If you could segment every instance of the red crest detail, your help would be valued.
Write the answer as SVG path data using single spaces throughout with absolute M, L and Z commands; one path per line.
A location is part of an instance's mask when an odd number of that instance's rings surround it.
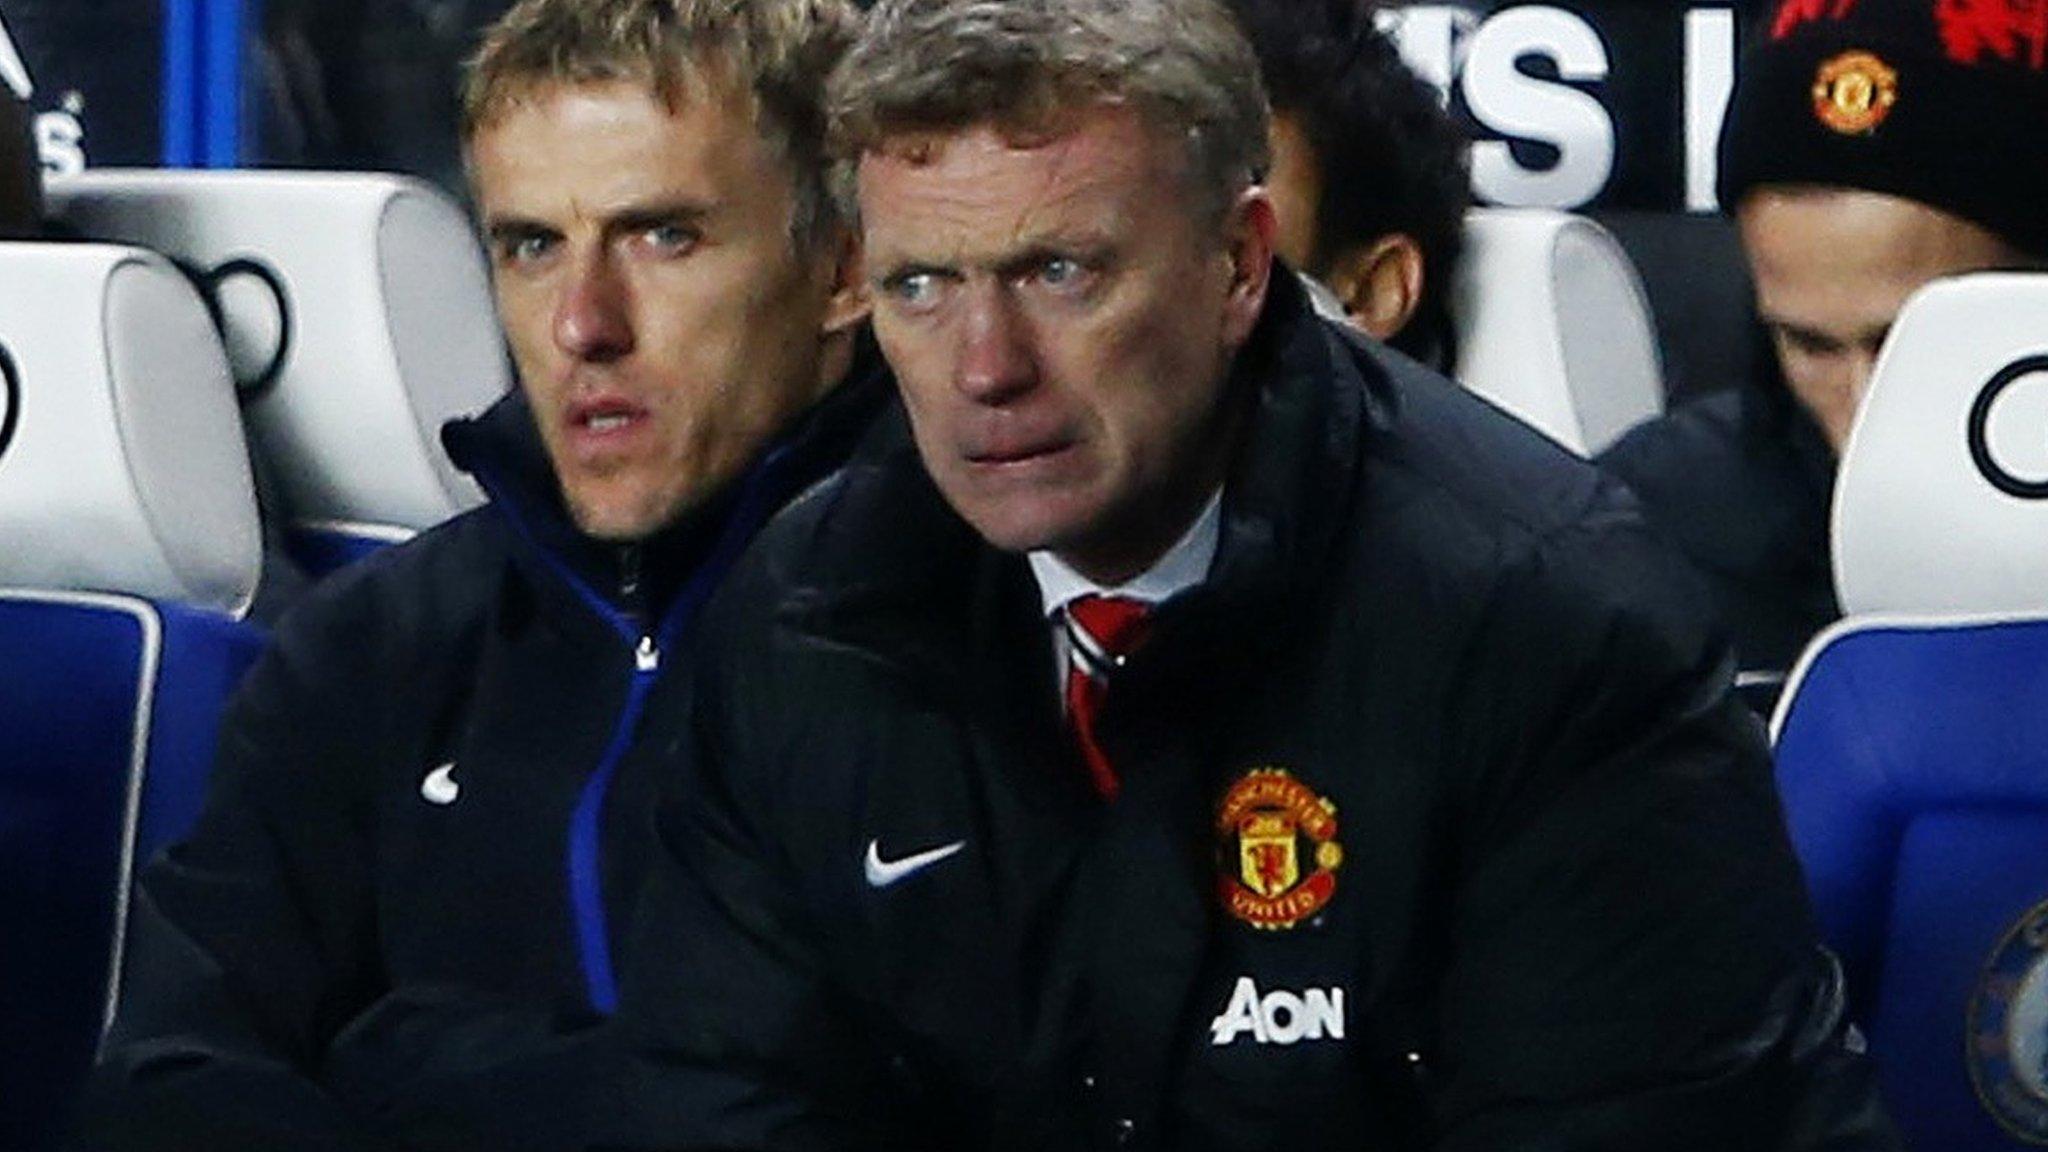
M 1822 20 L 1840 20 L 1847 16 L 1854 7 L 1856 0 L 1786 0 L 1777 12 L 1769 34 L 1774 40 L 1783 38 L 1804 24 Z
M 1955 63 L 1967 66 L 1977 64 L 1987 56 L 2023 64 L 2040 71 L 2048 61 L 2048 0 L 1936 0 L 1933 13 L 1945 53 Z
M 1266 767 L 1248 771 L 1228 789 L 1219 805 L 1215 829 L 1218 840 L 1218 896 L 1227 913 L 1257 930 L 1274 931 L 1288 929 L 1320 912 L 1333 897 L 1345 852 L 1338 840 L 1336 805 L 1282 768 Z

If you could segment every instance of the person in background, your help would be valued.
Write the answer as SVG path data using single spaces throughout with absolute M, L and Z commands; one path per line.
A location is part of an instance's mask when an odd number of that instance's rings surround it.
M 1831 578 L 1827 515 L 1836 471 L 1880 347 L 1907 296 L 1935 278 L 1981 270 L 2048 267 L 2048 33 L 2017 6 L 1914 0 L 1860 0 L 1852 5 L 1786 0 L 1776 5 L 1743 58 L 1720 142 L 1719 201 L 1734 217 L 1755 283 L 1756 302 L 1772 351 L 1769 376 L 1685 405 L 1625 436 L 1599 462 L 1637 491 L 1653 519 L 1706 576 L 1735 636 L 1743 679 L 1767 705 L 1810 637 L 1839 615 Z
M 771 525 L 716 602 L 701 673 L 659 706 L 688 715 L 615 1023 L 623 1065 L 587 1144 L 607 1148 L 1685 1150 L 1898 1148 L 1842 1011 L 1839 970 L 1819 947 L 1758 727 L 1729 690 L 1726 648 L 1686 574 L 1617 483 L 1439 375 L 1313 314 L 1295 277 L 1276 270 L 1265 101 L 1250 48 L 1216 0 L 882 0 L 832 85 L 840 185 L 856 194 L 874 328 L 906 405 L 851 465 Z
M 256 162 L 273 165 L 402 171 L 430 179 L 457 198 L 467 195 L 459 127 L 458 77 L 467 48 L 512 5 L 512 0 L 267 0 L 247 30 L 246 65 L 251 75 L 249 147 Z
M 135 897 L 123 996 L 88 1093 L 76 1145 L 82 1149 L 551 1148 L 574 1115 L 557 1092 L 580 1042 L 615 1006 L 613 957 L 645 857 L 644 763 L 673 740 L 666 717 L 643 708 L 651 692 L 690 667 L 706 600 L 768 515 L 840 462 L 890 392 L 885 372 L 858 339 L 864 313 L 848 231 L 823 183 L 823 80 L 852 38 L 857 17 L 835 0 L 523 0 L 487 33 L 466 84 L 463 135 L 520 389 L 480 417 L 450 424 L 443 443 L 491 497 L 488 504 L 337 574 L 291 611 L 229 708 L 205 809 L 192 833 L 143 871 Z
M 1454 352 L 1447 298 L 1462 249 L 1463 215 L 1470 205 L 1469 141 L 1444 108 L 1437 92 L 1405 66 L 1392 39 L 1373 22 L 1376 6 L 1364 0 L 1231 0 L 1231 6 L 1253 47 L 1272 107 L 1268 187 L 1278 219 L 1277 249 L 1285 262 L 1328 290 L 1337 310 L 1367 333 L 1442 370 Z

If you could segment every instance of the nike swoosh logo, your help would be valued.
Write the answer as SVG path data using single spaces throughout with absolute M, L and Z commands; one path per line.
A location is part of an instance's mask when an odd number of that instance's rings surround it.
M 440 806 L 452 805 L 460 796 L 460 785 L 452 776 L 456 766 L 452 761 L 433 770 L 424 778 L 420 787 L 420 794 L 427 802 Z
M 868 846 L 864 863 L 865 878 L 871 888 L 880 889 L 893 885 L 915 873 L 949 858 L 965 848 L 966 841 L 962 840 L 887 862 L 881 858 L 878 840 L 871 840 Z

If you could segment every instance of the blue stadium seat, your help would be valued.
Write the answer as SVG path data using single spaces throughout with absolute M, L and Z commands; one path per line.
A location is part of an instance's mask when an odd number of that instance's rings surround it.
M 479 245 L 462 210 L 430 184 L 402 177 L 360 173 L 98 170 L 49 181 L 50 212 L 83 235 L 147 246 L 175 257 L 205 286 L 217 312 L 260 462 L 267 464 L 287 521 L 286 543 L 294 559 L 315 576 L 478 504 L 482 495 L 439 449 L 438 430 L 447 419 L 484 409 L 509 388 L 511 379 Z
M 1895 324 L 1844 458 L 1832 528 L 1837 589 L 1848 617 L 1815 640 L 1795 671 L 1774 723 L 1779 780 L 1794 841 L 1806 867 L 1826 937 L 1841 954 L 1889 1104 L 1914 1147 L 1959 1152 L 2024 1149 L 2048 1143 L 2048 434 L 2048 276 L 1985 274 L 1935 284 L 1914 297 Z
M 2048 799 L 2048 618 L 1980 623 L 1853 623 L 1825 636 L 1800 675 L 1777 745 L 1781 786 L 1794 836 L 1815 894 L 1826 938 L 1840 951 L 1892 1111 L 1918 1147 L 1961 1151 L 2028 1147 L 2007 1129 L 2048 1141 Z
M 87 1068 L 118 991 L 125 894 L 137 864 L 183 830 L 197 812 L 223 701 L 260 648 L 262 633 L 240 619 L 259 577 L 259 541 L 247 456 L 225 357 L 199 297 L 172 264 L 149 252 L 99 245 L 0 244 L 0 542 L 0 824 L 0 1149 L 38 1149 L 54 1141 L 68 1099 Z

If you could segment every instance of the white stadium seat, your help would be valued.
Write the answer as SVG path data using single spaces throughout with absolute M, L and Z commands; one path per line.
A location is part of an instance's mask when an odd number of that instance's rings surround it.
M 0 244 L 6 275 L 0 278 L 0 341 L 6 349 L 5 425 L 12 429 L 0 465 L 0 586 L 120 593 L 196 605 L 237 616 L 247 608 L 260 574 L 260 542 L 246 446 L 223 351 L 199 296 L 169 260 L 138 249 L 103 245 Z
M 0 1021 L 0 1132 L 53 1130 L 88 1065 L 118 985 L 124 897 L 135 865 L 189 824 L 199 804 L 223 702 L 261 646 L 262 631 L 240 619 L 259 581 L 260 540 L 248 455 L 226 357 L 202 300 L 183 274 L 157 253 L 107 245 L 0 243 L 0 686 Z
M 1656 334 L 1646 295 L 1628 255 L 1602 226 L 1584 217 L 1548 209 L 1486 209 L 1471 210 L 1466 219 L 1464 256 L 1451 290 L 1450 309 L 1456 336 L 1455 378 L 1583 457 L 1598 453 L 1634 425 L 1662 413 L 1664 394 Z
M 372 174 L 98 170 L 49 182 L 51 214 L 86 236 L 122 240 L 163 251 L 185 264 L 213 294 L 258 450 L 274 465 L 296 543 L 323 552 L 358 550 L 409 535 L 480 502 L 481 492 L 441 452 L 437 430 L 447 419 L 481 410 L 509 388 L 510 376 L 479 245 L 463 212 L 445 196 L 420 180 Z
M 1871 385 L 1845 451 L 1833 509 L 1834 569 L 1839 600 L 1846 612 L 2048 612 L 2048 274 L 1993 273 L 1936 282 L 1915 295 L 1900 313 L 1873 373 Z

